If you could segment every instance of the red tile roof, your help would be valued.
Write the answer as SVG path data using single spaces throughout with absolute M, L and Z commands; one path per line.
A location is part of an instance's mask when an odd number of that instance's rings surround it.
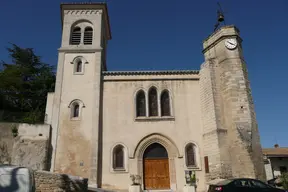
M 263 148 L 262 150 L 264 155 L 269 156 L 288 156 L 288 148 L 280 147 L 276 148 Z

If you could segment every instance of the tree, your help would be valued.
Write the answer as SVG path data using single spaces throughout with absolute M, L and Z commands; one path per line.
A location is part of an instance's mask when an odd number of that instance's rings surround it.
M 288 190 L 288 173 L 282 173 L 280 177 L 281 183 L 283 187 L 283 189 Z
M 22 122 L 27 123 L 39 123 L 44 121 L 47 96 L 47 92 L 53 92 L 55 84 L 55 74 L 53 71 L 53 67 L 42 62 L 40 57 L 35 54 L 32 48 L 22 48 L 12 43 L 12 47 L 6 48 L 12 60 L 12 65 L 2 61 L 2 69 L 0 72 L 0 120 L 3 121 Z M 1 111 L 2 113 L 2 119 L 1 116 Z

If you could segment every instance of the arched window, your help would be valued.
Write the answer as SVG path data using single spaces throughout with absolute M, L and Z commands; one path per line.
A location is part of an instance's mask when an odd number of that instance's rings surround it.
M 142 90 L 138 91 L 138 92 L 136 96 L 136 116 L 138 117 L 142 116 L 146 116 L 146 103 L 145 94 L 143 90 Z
M 82 61 L 80 60 L 79 59 L 76 63 L 76 71 L 74 72 L 82 72 Z
M 93 36 L 93 29 L 90 27 L 86 27 L 84 33 L 84 44 L 87 45 L 91 45 L 92 44 Z
M 155 87 L 154 87 L 150 88 L 148 95 L 149 95 L 148 99 L 149 98 L 148 102 L 149 100 L 149 116 L 158 116 L 158 104 L 157 95 L 157 91 Z
M 113 169 L 124 169 L 124 147 L 122 145 L 118 145 L 114 148 L 113 153 Z
M 79 45 L 81 41 L 81 28 L 79 27 L 75 27 L 72 31 L 71 35 L 70 44 L 73 45 Z
M 73 99 L 75 100 L 72 100 L 68 106 L 68 107 L 70 110 L 70 116 L 71 120 L 81 120 L 82 112 L 83 112 L 82 109 L 86 107 L 85 106 L 84 104 L 81 100 L 77 99 Z
M 185 148 L 186 164 L 187 167 L 195 167 L 197 166 L 196 161 L 196 156 L 195 152 L 196 146 L 194 144 L 190 143 L 188 144 L 187 144 Z
M 170 108 L 170 103 L 169 92 L 166 90 L 164 90 L 161 95 L 161 116 L 169 116 L 171 115 Z
M 73 118 L 78 117 L 79 117 L 79 104 L 78 103 L 74 103 L 73 105 L 72 112 L 72 116 Z

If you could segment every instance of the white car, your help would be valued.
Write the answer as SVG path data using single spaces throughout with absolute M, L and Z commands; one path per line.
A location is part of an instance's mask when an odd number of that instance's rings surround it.
M 35 192 L 35 186 L 33 170 L 29 169 L 30 168 L 16 166 L 8 165 L 0 165 L 0 192 Z

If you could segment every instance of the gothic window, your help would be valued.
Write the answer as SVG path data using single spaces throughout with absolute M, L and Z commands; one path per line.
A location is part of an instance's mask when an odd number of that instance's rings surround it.
M 187 145 L 185 149 L 186 162 L 186 166 L 189 167 L 196 167 L 196 161 L 195 148 L 196 148 L 194 144 L 191 143 Z
M 73 105 L 72 112 L 72 117 L 74 118 L 79 117 L 79 104 L 78 103 L 74 103 Z
M 80 60 L 79 59 L 76 63 L 76 72 L 82 72 L 82 61 Z
M 81 29 L 80 27 L 76 27 L 73 29 L 72 30 L 70 42 L 71 45 L 79 45 L 81 41 Z
M 155 87 L 151 87 L 153 88 L 150 88 L 148 96 L 149 95 L 148 99 L 149 98 L 148 102 L 149 100 L 149 116 L 158 116 L 158 104 L 157 95 L 157 91 Z
M 136 114 L 137 112 L 136 116 L 138 117 L 142 116 L 146 116 L 146 103 L 145 94 L 143 90 L 141 90 L 137 93 L 136 98 Z
M 113 169 L 124 169 L 124 147 L 120 145 L 118 145 L 114 148 L 113 153 Z
M 170 113 L 170 103 L 169 92 L 166 90 L 164 90 L 161 95 L 161 115 L 164 116 L 168 116 L 172 115 Z
M 90 27 L 86 27 L 84 33 L 84 44 L 87 45 L 91 45 L 92 44 L 93 36 L 93 29 Z

